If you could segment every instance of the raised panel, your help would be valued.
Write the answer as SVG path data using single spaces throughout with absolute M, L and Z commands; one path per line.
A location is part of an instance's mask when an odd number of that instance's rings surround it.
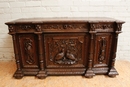
M 110 58 L 110 54 L 112 41 L 112 34 L 110 33 L 100 33 L 96 34 L 95 40 L 96 38 L 95 43 L 95 47 L 94 60 L 94 64 L 93 62 L 95 68 L 96 67 L 108 67 Z
M 47 34 L 44 36 L 45 44 L 45 49 L 46 53 L 45 55 L 46 63 L 46 67 L 49 68 L 61 68 L 76 67 L 85 67 L 85 63 L 84 63 L 85 58 L 84 49 L 85 49 L 84 47 L 85 43 L 84 38 L 85 40 L 85 35 L 79 34 L 80 35 L 69 34 L 65 35 L 59 34 L 61 35 L 57 34 L 58 35 L 54 34 Z
M 37 48 L 38 48 L 36 36 L 32 34 L 20 34 L 19 36 L 20 54 L 23 68 L 38 68 L 38 52 Z

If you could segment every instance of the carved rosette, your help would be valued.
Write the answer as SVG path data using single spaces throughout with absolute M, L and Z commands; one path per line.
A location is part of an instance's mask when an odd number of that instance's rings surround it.
M 56 29 L 60 30 L 69 29 L 87 29 L 87 25 L 85 24 L 45 24 L 44 26 L 43 24 L 43 29 Z
M 9 28 L 9 32 L 14 32 L 15 30 L 13 25 L 9 25 L 8 30 Z
M 117 24 L 117 31 L 121 31 L 122 27 L 122 24 Z
M 82 50 L 82 43 L 84 42 L 83 37 L 82 38 L 72 39 L 65 39 L 53 38 L 53 40 L 52 42 L 50 38 L 51 43 L 50 41 L 49 46 L 49 53 L 50 53 L 49 55 L 50 61 L 55 63 L 56 64 L 68 65 L 69 63 L 69 65 L 76 64 L 80 59 L 81 61 L 82 55 L 83 54 L 79 54 Z
M 105 59 L 106 46 L 106 38 L 105 37 L 101 37 L 101 39 L 99 41 L 100 46 L 100 50 L 98 59 L 99 63 L 103 63 L 103 62 Z
M 26 61 L 25 59 L 26 63 L 30 64 L 34 64 L 34 60 L 32 51 L 33 49 L 32 50 L 33 45 L 32 44 L 32 40 L 30 38 L 26 38 L 24 44 L 24 49 L 25 49 Z
M 40 32 L 41 30 L 41 25 L 36 25 L 35 28 L 36 26 L 36 31 Z

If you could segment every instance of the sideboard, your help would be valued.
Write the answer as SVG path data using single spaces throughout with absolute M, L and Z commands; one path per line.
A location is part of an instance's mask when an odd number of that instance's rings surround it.
M 111 18 L 101 17 L 92 17 L 84 18 L 86 17 L 76 18 L 69 18 L 65 17 L 63 18 L 24 18 L 5 23 L 7 26 L 8 24 L 9 34 L 13 36 L 12 37 L 15 57 L 17 68 L 16 72 L 14 73 L 14 77 L 18 79 L 22 78 L 24 76 L 31 76 L 29 75 L 35 76 L 40 79 L 42 79 L 50 75 L 82 75 L 86 77 L 91 78 L 95 75 L 100 74 L 105 74 L 111 77 L 115 77 L 118 73 L 114 67 L 116 56 L 117 44 L 118 38 L 118 34 L 121 33 L 122 25 L 125 22 Z

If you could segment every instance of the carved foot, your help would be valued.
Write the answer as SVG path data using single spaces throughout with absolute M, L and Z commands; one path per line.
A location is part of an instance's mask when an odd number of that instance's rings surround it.
M 36 77 L 40 79 L 45 79 L 47 76 L 46 71 L 39 71 Z
M 91 78 L 95 75 L 93 71 L 90 69 L 88 69 L 85 74 L 86 79 L 87 78 Z
M 15 77 L 17 79 L 21 79 L 24 75 L 22 71 L 21 70 L 17 70 L 14 74 L 13 77 Z
M 118 73 L 115 68 L 111 68 L 108 73 L 108 76 L 112 77 L 116 77 L 114 76 L 118 75 Z

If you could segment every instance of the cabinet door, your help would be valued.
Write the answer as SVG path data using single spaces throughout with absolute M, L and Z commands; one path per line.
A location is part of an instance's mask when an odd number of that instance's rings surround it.
M 112 42 L 112 34 L 108 33 L 98 33 L 97 35 L 96 33 L 95 41 L 95 45 L 94 60 L 94 67 L 107 67 L 109 65 L 110 55 L 111 48 Z
M 46 67 L 49 68 L 64 68 L 81 67 L 85 67 L 85 50 L 84 52 L 85 48 L 84 49 L 85 45 L 85 35 L 83 34 L 65 34 L 67 35 L 63 34 L 46 34 L 44 37 L 45 43 L 44 41 L 45 45 L 45 49 L 46 55 L 45 53 L 46 63 Z
M 37 42 L 38 42 L 36 36 L 32 34 L 22 34 L 18 35 L 19 37 L 19 47 L 21 59 L 23 69 L 24 68 L 38 68 L 38 54 L 37 47 L 38 49 L 37 45 L 38 47 Z

